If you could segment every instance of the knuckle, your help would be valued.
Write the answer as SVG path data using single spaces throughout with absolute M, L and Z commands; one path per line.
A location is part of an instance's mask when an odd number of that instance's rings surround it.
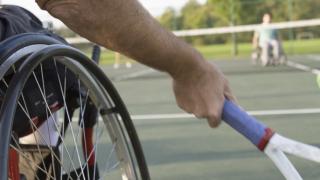
M 192 113 L 197 117 L 199 117 L 199 118 L 204 116 L 203 112 L 201 111 L 199 110 L 201 109 L 195 108 Z
M 190 114 L 192 113 L 192 110 L 187 108 L 182 108 L 184 111 Z
M 193 114 L 198 118 L 206 118 L 206 115 L 204 113 L 200 112 L 194 112 Z
M 208 123 L 211 128 L 215 128 L 219 126 L 220 122 L 219 120 L 213 120 L 209 119 L 208 122 Z
M 220 113 L 219 113 L 216 111 L 211 111 L 210 113 L 209 111 L 208 117 L 214 121 L 218 121 L 220 118 Z
M 193 112 L 196 117 L 201 118 L 208 118 L 209 117 L 207 111 L 199 107 L 197 108 L 196 108 L 194 112 Z
M 178 107 L 188 113 L 192 113 L 192 108 L 188 106 L 186 106 L 186 105 L 182 103 L 178 103 Z

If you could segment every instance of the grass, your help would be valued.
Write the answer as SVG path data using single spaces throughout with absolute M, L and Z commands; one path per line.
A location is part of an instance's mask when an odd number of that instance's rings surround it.
M 304 40 L 284 41 L 283 43 L 284 49 L 286 53 L 290 55 L 297 54 L 309 54 L 320 53 L 320 48 L 319 50 L 320 43 L 320 39 L 314 39 L 310 40 Z M 220 44 L 216 45 L 212 45 L 202 46 L 195 47 L 208 59 L 218 59 L 220 58 L 225 59 L 232 58 L 232 51 L 233 45 L 231 44 Z M 241 43 L 239 44 L 238 45 L 238 57 L 249 57 L 252 52 L 252 47 L 251 43 Z
M 300 40 L 288 41 L 284 41 L 283 44 L 285 51 L 288 55 L 299 54 L 309 54 L 320 53 L 320 39 L 312 39 L 310 40 Z M 233 44 L 218 44 L 214 45 L 210 45 L 200 46 L 195 47 L 201 52 L 206 59 L 214 60 L 221 59 L 229 59 L 233 58 L 232 52 Z M 243 58 L 244 57 L 249 57 L 252 51 L 252 45 L 249 43 L 242 43 L 238 44 L 238 53 L 237 57 Z M 103 52 L 101 56 L 102 61 L 100 62 L 103 64 L 112 64 L 114 60 L 114 52 L 107 50 L 103 50 Z M 127 57 L 122 56 L 122 60 L 123 59 Z

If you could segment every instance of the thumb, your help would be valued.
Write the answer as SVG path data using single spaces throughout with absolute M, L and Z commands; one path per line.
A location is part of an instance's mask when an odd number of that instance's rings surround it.
M 229 85 L 227 84 L 226 83 L 224 91 L 224 95 L 226 98 L 227 99 L 235 103 L 236 104 L 238 104 L 238 100 L 237 99 L 233 94 Z

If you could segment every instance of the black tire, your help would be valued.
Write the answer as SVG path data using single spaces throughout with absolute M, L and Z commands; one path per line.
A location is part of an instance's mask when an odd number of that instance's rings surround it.
M 0 67 L 1 89 L 5 97 L 1 103 L 0 120 L 0 180 L 8 180 L 8 169 L 9 149 L 18 153 L 20 161 L 29 162 L 24 164 L 30 168 L 25 168 L 37 179 L 78 179 L 104 179 L 107 174 L 109 179 L 139 179 L 146 180 L 150 179 L 142 149 L 135 129 L 128 112 L 119 95 L 109 79 L 105 76 L 103 71 L 97 67 L 95 63 L 77 50 L 45 35 L 33 34 L 25 34 L 10 39 L 0 45 L 0 54 L 2 66 Z M 40 161 L 35 164 L 35 158 L 29 159 L 32 153 L 38 154 Z M 74 122 L 72 116 L 79 111 L 79 121 Z M 43 133 L 39 133 L 43 127 L 47 130 L 49 138 Z M 63 118 L 57 114 L 63 112 Z M 105 139 L 106 132 L 110 139 Z M 106 160 L 113 165 L 105 164 Z M 23 167 L 17 167 L 21 172 Z M 103 169 L 102 164 L 108 168 Z M 23 52 L 18 50 L 25 48 Z M 83 148 L 78 148 L 82 144 Z M 24 42 L 23 44 L 16 42 Z

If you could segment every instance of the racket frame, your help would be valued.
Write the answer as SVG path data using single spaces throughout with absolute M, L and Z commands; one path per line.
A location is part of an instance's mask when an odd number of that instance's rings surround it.
M 276 133 L 262 123 L 260 121 L 249 115 L 241 108 L 237 105 L 226 99 L 224 106 L 222 115 L 222 119 L 230 126 L 241 134 L 252 143 L 261 151 L 265 153 L 273 162 L 287 180 L 302 180 L 302 177 L 287 157 L 285 153 L 291 154 L 298 157 L 319 163 L 320 163 L 320 148 L 302 143 L 295 140 L 290 139 Z

